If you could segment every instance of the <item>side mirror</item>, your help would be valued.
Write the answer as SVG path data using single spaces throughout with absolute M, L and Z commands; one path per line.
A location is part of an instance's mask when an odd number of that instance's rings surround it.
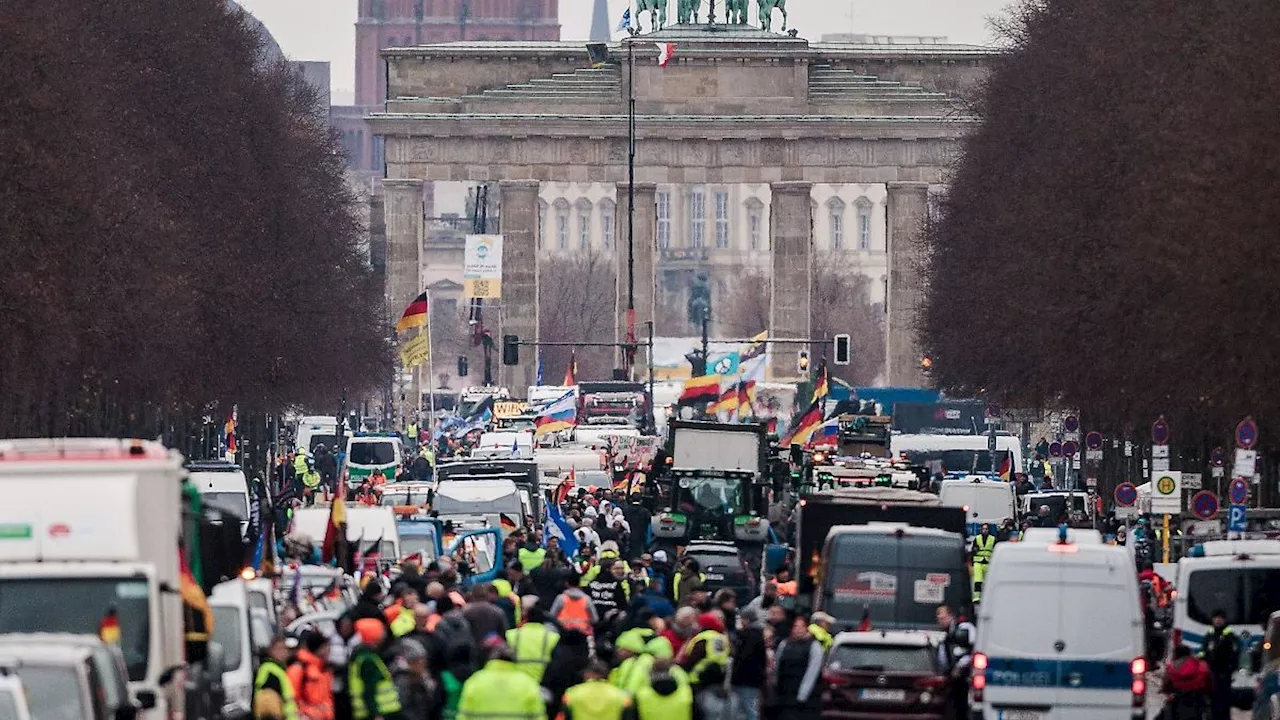
M 139 690 L 135 696 L 139 707 L 143 710 L 150 710 L 155 708 L 159 702 L 156 693 L 151 690 Z

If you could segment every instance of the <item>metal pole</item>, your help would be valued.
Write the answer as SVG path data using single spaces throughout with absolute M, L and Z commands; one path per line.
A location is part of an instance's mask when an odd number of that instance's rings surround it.
M 427 382 L 429 397 L 429 425 L 434 428 L 435 416 L 434 389 L 432 385 L 434 376 L 433 356 L 434 350 L 431 335 L 430 309 L 432 306 L 429 293 L 427 289 L 428 322 L 426 327 L 428 354 L 427 363 L 427 373 L 428 377 Z M 414 443 L 418 443 L 418 438 L 414 438 Z
M 627 269 L 627 341 L 630 346 L 624 352 L 624 366 L 630 378 L 633 370 L 635 351 L 634 345 L 636 340 L 635 328 L 636 320 L 634 298 L 635 283 L 634 270 L 634 202 L 636 129 L 634 82 L 634 41 L 627 39 L 628 55 L 628 158 Z
M 701 327 L 701 343 L 702 357 L 704 362 L 703 375 L 709 375 L 709 340 L 708 336 L 709 328 L 709 310 L 704 309 Z
M 655 409 L 653 400 L 654 382 L 654 321 L 650 320 L 646 322 L 648 332 L 647 371 L 649 403 L 649 420 L 650 426 L 656 433 L 656 422 Z

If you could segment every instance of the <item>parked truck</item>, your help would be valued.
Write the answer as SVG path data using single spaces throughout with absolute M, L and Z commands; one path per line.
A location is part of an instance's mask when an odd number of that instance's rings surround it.
M 66 632 L 117 637 L 127 666 L 130 690 L 148 720 L 184 716 L 184 595 L 194 591 L 181 575 L 183 485 L 185 474 L 180 455 L 155 442 L 111 439 L 36 439 L 0 441 L 0 612 L 0 633 L 31 632 Z

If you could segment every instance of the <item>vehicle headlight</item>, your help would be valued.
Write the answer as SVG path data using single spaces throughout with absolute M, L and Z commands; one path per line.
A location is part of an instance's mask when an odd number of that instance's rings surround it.
M 919 699 L 920 703 L 925 704 L 929 704 L 933 698 L 932 694 L 928 691 L 924 691 L 920 693 Z

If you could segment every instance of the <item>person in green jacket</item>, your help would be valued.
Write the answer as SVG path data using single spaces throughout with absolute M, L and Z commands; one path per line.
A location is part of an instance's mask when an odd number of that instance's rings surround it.
M 506 645 L 499 645 L 490 651 L 489 659 L 485 666 L 468 678 L 463 687 L 455 720 L 490 720 L 497 717 L 506 720 L 547 720 L 546 709 L 541 687 L 516 665 L 514 654 Z

